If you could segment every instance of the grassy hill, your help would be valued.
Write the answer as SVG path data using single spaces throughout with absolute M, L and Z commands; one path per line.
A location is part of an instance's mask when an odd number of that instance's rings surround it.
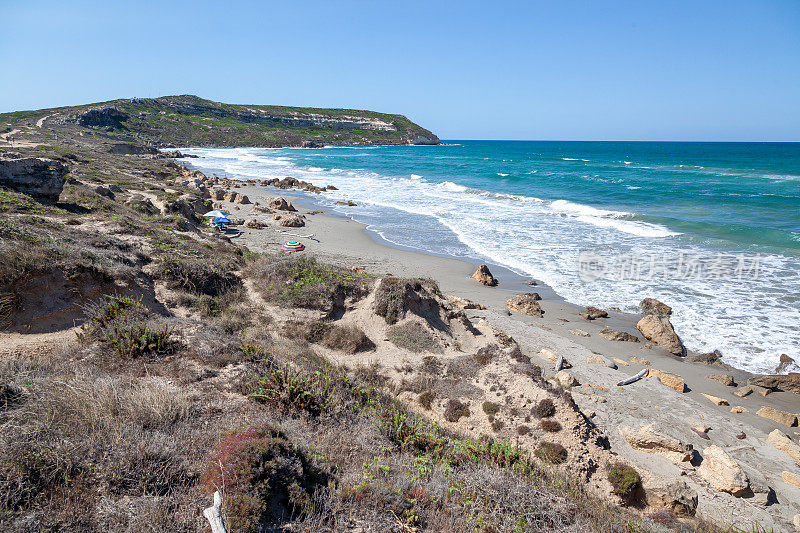
M 439 144 L 437 136 L 401 115 L 359 110 L 228 104 L 207 100 L 190 95 L 145 99 L 121 99 L 100 103 L 35 111 L 24 111 L 0 114 L 0 129 L 23 125 L 33 126 L 35 121 L 43 116 L 48 116 L 45 126 L 78 127 L 113 135 L 120 140 L 142 141 L 163 146 L 199 146 L 218 147 L 255 146 L 262 147 L 299 146 L 310 143 L 352 145 L 370 145 Z

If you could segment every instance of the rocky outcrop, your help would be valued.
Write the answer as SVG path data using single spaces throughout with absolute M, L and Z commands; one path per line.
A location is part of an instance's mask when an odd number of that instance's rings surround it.
M 123 123 L 129 119 L 129 115 L 114 108 L 92 109 L 78 116 L 77 121 L 80 126 L 89 127 L 102 127 L 114 129 L 119 129 L 124 127 Z
M 485 310 L 487 306 L 484 306 L 468 299 L 452 295 L 444 295 L 445 298 L 450 304 L 462 309 L 468 309 Z
M 315 140 L 307 140 L 302 142 L 302 148 L 324 148 L 325 144 L 322 142 Z
M 668 316 L 672 315 L 672 308 L 656 299 L 652 298 L 644 298 L 639 305 L 645 315 Z
M 736 386 L 735 380 L 733 376 L 729 374 L 710 374 L 706 376 L 709 379 L 717 381 L 722 384 L 726 386 Z
M 7 157 L 0 157 L 0 184 L 15 190 L 42 200 L 53 202 L 57 201 L 63 189 L 68 168 L 56 160 L 44 158 Z
M 292 212 L 297 211 L 295 207 L 283 197 L 274 197 L 268 200 L 268 207 L 271 209 L 283 211 L 288 211 Z
M 696 491 L 690 487 L 683 480 L 675 480 L 664 485 L 645 486 L 646 501 L 648 506 L 655 509 L 662 509 L 670 511 L 677 515 L 683 515 L 694 516 L 698 505 L 698 495 Z
M 639 342 L 639 338 L 629 333 L 617 330 L 610 328 L 604 328 L 598 332 L 598 335 L 608 340 L 614 341 L 635 342 Z
M 713 445 L 706 448 L 703 453 L 703 460 L 701 465 L 697 472 L 699 476 L 703 477 L 716 490 L 729 493 L 735 496 L 741 496 L 748 492 L 750 487 L 749 479 L 738 463 L 727 454 L 722 448 Z
M 118 143 L 113 145 L 109 148 L 108 152 L 112 154 L 129 155 L 160 155 L 160 151 L 154 147 L 146 145 L 134 143 Z
M 748 380 L 748 384 L 762 387 L 773 390 L 791 392 L 796 394 L 800 394 L 800 373 L 790 373 L 787 375 L 768 375 L 752 377 Z
M 537 293 L 528 293 L 526 294 L 519 294 L 507 300 L 506 304 L 509 309 L 518 312 L 522 314 L 539 317 L 543 317 L 544 312 L 537 301 L 541 299 Z
M 653 424 L 651 424 L 637 429 L 628 427 L 622 427 L 619 429 L 620 433 L 633 448 L 639 451 L 662 456 L 677 464 L 691 460 L 693 452 L 693 448 L 691 444 L 685 444 L 675 438 L 656 431 Z
M 721 398 L 711 395 L 705 393 L 701 393 L 701 395 L 716 405 L 721 406 L 725 406 L 729 405 L 729 402 L 725 399 Z
M 714 350 L 716 351 L 699 354 L 688 354 L 687 360 L 691 362 L 701 363 L 710 365 L 714 364 L 721 365 L 722 353 L 718 350 Z
M 262 229 L 266 226 L 265 225 L 256 219 L 251 219 L 244 223 L 246 227 L 252 229 Z
M 645 338 L 658 345 L 663 347 L 675 355 L 685 355 L 685 349 L 679 337 L 675 332 L 669 319 L 665 316 L 650 314 L 641 319 L 637 324 L 637 329 L 642 333 Z
M 779 430 L 776 429 L 769 434 L 766 441 L 777 449 L 785 452 L 800 465 L 800 446 Z
M 562 387 L 567 389 L 576 386 L 580 384 L 576 378 L 572 374 L 565 370 L 561 370 L 555 374 L 554 378 L 557 383 Z
M 483 284 L 487 286 L 497 286 L 497 280 L 493 277 L 486 264 L 480 265 L 470 277 Z

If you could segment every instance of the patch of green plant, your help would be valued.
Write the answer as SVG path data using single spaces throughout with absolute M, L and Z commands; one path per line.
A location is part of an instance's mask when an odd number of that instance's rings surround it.
M 627 503 L 634 497 L 636 492 L 641 485 L 641 480 L 640 476 L 636 470 L 630 466 L 616 461 L 608 466 L 607 475 L 613 489 L 613 493 L 619 496 L 623 501 Z

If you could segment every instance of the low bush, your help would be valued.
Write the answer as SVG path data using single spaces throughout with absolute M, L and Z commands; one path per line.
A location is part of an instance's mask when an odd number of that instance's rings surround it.
M 410 321 L 403 324 L 394 325 L 387 330 L 387 336 L 392 343 L 399 347 L 415 353 L 431 352 L 442 353 L 442 348 L 431 331 L 421 324 L 414 321 Z
M 326 483 L 326 477 L 320 470 L 316 469 L 300 450 L 296 449 L 285 436 L 266 424 L 229 434 L 210 457 L 208 468 L 202 480 L 209 493 L 218 490 L 224 495 L 224 513 L 227 527 L 232 531 L 259 532 L 276 528 L 309 510 L 315 490 Z
M 613 489 L 613 493 L 619 496 L 625 503 L 629 503 L 634 498 L 637 491 L 641 486 L 641 478 L 637 471 L 633 468 L 623 463 L 616 462 L 609 464 L 607 471 L 607 475 Z
M 540 427 L 543 431 L 552 433 L 560 431 L 562 428 L 561 424 L 557 421 L 545 418 L 540 421 Z
M 393 325 L 405 317 L 407 311 L 411 311 L 420 316 L 426 315 L 428 311 L 438 311 L 439 303 L 434 299 L 434 294 L 440 294 L 438 285 L 434 280 L 426 279 L 421 280 L 389 277 L 381 280 L 375 292 L 375 313 L 384 318 L 387 324 Z
M 246 276 L 256 281 L 256 288 L 267 301 L 274 302 L 287 307 L 298 307 L 316 309 L 331 312 L 346 298 L 360 299 L 367 295 L 373 279 L 366 274 L 354 272 L 321 263 L 310 257 L 302 256 L 261 256 L 251 259 L 244 271 Z
M 350 325 L 342 326 L 336 325 L 332 325 L 322 339 L 323 346 L 349 354 L 354 354 L 358 352 L 367 351 L 374 349 L 375 345 L 365 334 L 360 328 Z
M 535 456 L 544 461 L 553 464 L 562 464 L 567 460 L 568 454 L 566 448 L 559 444 L 546 441 L 542 441 L 537 447 L 534 453 Z
M 492 345 L 479 349 L 475 356 L 475 360 L 479 365 L 484 366 L 488 364 L 496 357 L 499 352 L 497 345 Z
M 457 422 L 461 418 L 470 416 L 470 411 L 467 405 L 457 400 L 450 399 L 447 403 L 444 415 L 446 420 L 450 422 Z
M 482 405 L 482 411 L 488 415 L 496 415 L 500 410 L 500 405 L 494 402 L 490 401 L 485 401 Z
M 427 410 L 431 410 L 432 403 L 435 398 L 435 394 L 429 390 L 423 392 L 419 394 L 418 398 L 418 402 L 421 406 Z
M 532 409 L 531 414 L 539 418 L 545 418 L 550 417 L 554 415 L 556 411 L 555 405 L 552 399 L 548 398 L 543 399 Z
M 517 434 L 520 436 L 524 436 L 529 434 L 530 432 L 530 427 L 526 425 L 521 425 L 517 427 Z
M 166 280 L 172 289 L 181 289 L 194 294 L 217 296 L 230 289 L 240 284 L 239 278 L 232 272 L 238 268 L 238 257 L 232 254 L 216 254 L 183 256 L 174 254 L 165 254 L 155 269 L 154 276 L 159 279 Z

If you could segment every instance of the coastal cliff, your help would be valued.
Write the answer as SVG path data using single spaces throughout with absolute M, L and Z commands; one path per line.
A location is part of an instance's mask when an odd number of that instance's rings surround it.
M 203 99 L 193 95 L 181 95 L 148 99 L 133 98 L 86 105 L 45 110 L 48 125 L 87 129 L 102 135 L 111 135 L 120 140 L 134 140 L 164 147 L 175 146 L 229 147 L 245 146 L 254 147 L 316 147 L 328 144 L 343 145 L 430 145 L 441 144 L 437 136 L 401 115 L 361 110 L 227 104 Z

